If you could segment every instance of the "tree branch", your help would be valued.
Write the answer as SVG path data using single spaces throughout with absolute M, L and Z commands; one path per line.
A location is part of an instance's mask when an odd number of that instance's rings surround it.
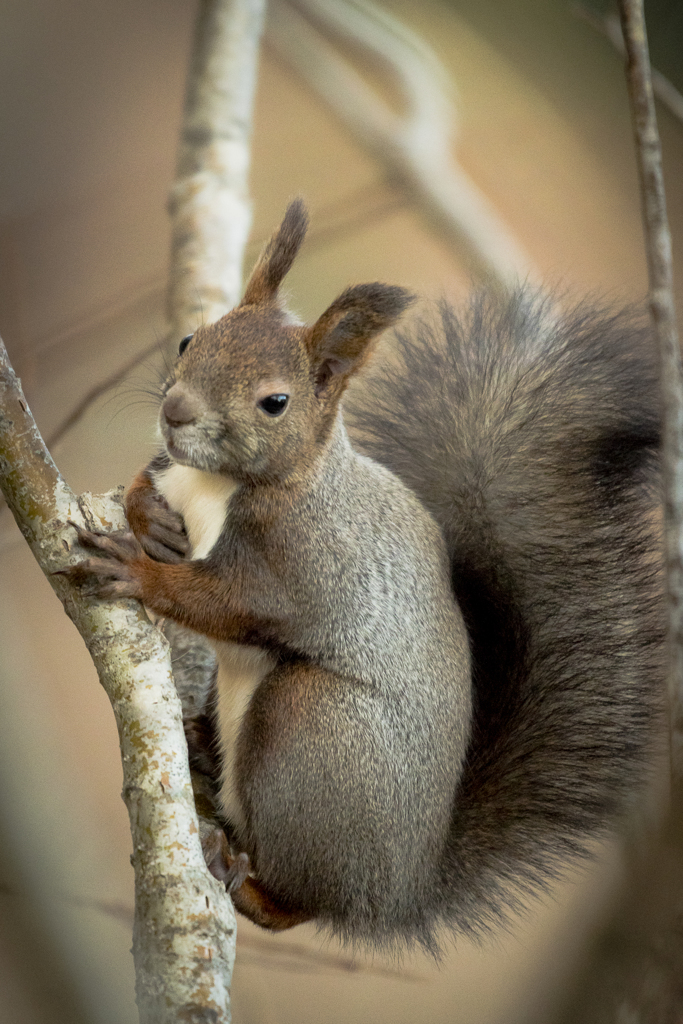
M 72 521 L 98 531 L 125 526 L 120 497 L 76 496 L 67 488 L 43 442 L 0 340 L 0 487 L 28 544 L 87 645 L 117 718 L 124 772 L 124 799 L 128 808 L 133 840 L 136 898 L 133 949 L 141 1024 L 230 1022 L 229 989 L 234 959 L 235 920 L 233 906 L 223 886 L 212 878 L 205 867 L 188 765 L 180 702 L 172 678 L 168 644 L 136 601 L 102 602 L 82 597 L 58 572 L 74 562 Z M 178 164 L 178 178 L 172 194 L 173 242 L 170 298 L 171 331 L 174 339 L 195 329 L 201 314 L 214 320 L 239 298 L 242 254 L 251 217 L 246 198 L 248 148 L 263 0 L 201 0 Z
M 172 222 L 172 249 L 169 294 L 170 333 L 175 346 L 182 337 L 195 331 L 202 322 L 212 323 L 238 302 L 241 285 L 242 261 L 251 223 L 251 209 L 247 197 L 252 111 L 265 0 L 201 0 L 187 91 L 176 178 L 168 204 Z
M 671 239 L 667 216 L 660 145 L 652 85 L 642 0 L 620 0 L 620 11 L 627 56 L 627 75 L 641 187 L 642 210 L 649 276 L 649 300 L 655 334 L 659 350 L 663 407 L 663 465 L 665 492 L 665 545 L 667 574 L 669 655 L 668 688 L 670 716 L 671 768 L 675 803 L 683 807 L 683 378 L 673 293 L 673 268 Z
M 204 1021 L 206 1005 L 216 1009 L 215 1021 L 229 1021 L 229 988 L 233 956 L 234 915 L 227 893 L 205 870 L 187 764 L 180 705 L 173 683 L 168 646 L 158 630 L 151 625 L 138 601 L 105 602 L 84 598 L 56 572 L 74 562 L 74 533 L 69 520 L 98 530 L 124 526 L 121 502 L 110 496 L 77 498 L 64 482 L 40 436 L 3 344 L 0 340 L 0 487 L 30 548 L 86 644 L 114 709 L 121 743 L 124 778 L 123 795 L 130 815 L 136 890 L 134 942 L 138 1002 L 142 1024 L 177 1021 Z
M 506 287 L 522 279 L 536 278 L 531 262 L 483 194 L 452 157 L 450 149 L 453 120 L 452 106 L 442 83 L 445 77 L 434 55 L 392 17 L 364 0 L 277 0 L 271 5 L 266 39 L 272 48 L 287 61 L 328 105 L 359 143 L 387 169 L 389 178 L 409 193 L 433 229 L 464 254 L 473 271 L 491 283 Z M 325 38 L 323 33 L 348 40 L 391 74 L 407 102 L 407 112 L 402 116 L 392 110 Z
M 626 851 L 631 861 L 619 903 L 586 954 L 585 964 L 561 1020 L 570 1024 L 662 1024 L 680 1020 L 683 1003 L 683 512 L 683 384 L 673 297 L 671 240 L 667 220 L 660 147 L 654 104 L 642 0 L 620 0 L 620 11 L 627 56 L 627 77 L 640 178 L 644 231 L 650 282 L 650 303 L 655 336 L 659 347 L 663 405 L 663 470 L 665 489 L 664 523 L 667 576 L 671 773 L 671 801 L 653 836 L 641 831 Z

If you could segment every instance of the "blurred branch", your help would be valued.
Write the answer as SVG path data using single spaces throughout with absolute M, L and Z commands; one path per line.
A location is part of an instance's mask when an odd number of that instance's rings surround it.
M 400 94 L 405 107 L 404 130 L 412 136 L 414 146 L 421 144 L 445 157 L 456 132 L 456 114 L 453 83 L 433 51 L 420 36 L 387 11 L 365 0 L 290 0 L 290 5 L 328 37 L 349 44 L 355 52 L 366 56 L 373 69 L 381 69 Z
M 136 886 L 134 941 L 138 1002 L 142 1024 L 200 1019 L 195 1013 L 209 1001 L 218 1008 L 228 1005 L 232 958 L 228 941 L 235 931 L 230 899 L 205 869 L 186 759 L 182 755 L 185 745 L 179 701 L 174 687 L 167 644 L 136 601 L 103 602 L 83 597 L 56 572 L 73 563 L 71 520 L 91 529 L 121 528 L 125 524 L 121 504 L 110 496 L 77 498 L 64 482 L 40 436 L 3 345 L 0 340 L 0 487 L 21 531 L 40 566 L 85 641 L 114 710 L 120 738 L 124 776 L 123 794 L 130 816 Z M 230 1019 L 224 1014 L 215 1021 Z
M 331 952 L 311 947 L 302 942 L 280 941 L 282 936 L 270 937 L 241 932 L 237 941 L 241 961 L 256 963 L 269 969 L 300 973 L 319 973 L 325 971 L 341 972 L 385 977 L 409 984 L 430 981 L 427 974 L 408 969 L 404 964 L 391 964 L 371 959 L 364 959 L 352 954 Z M 53 898 L 61 900 L 68 905 L 90 909 L 126 923 L 132 923 L 134 914 L 132 906 L 123 902 L 91 899 L 54 893 Z M 0 892 L 15 895 L 10 886 L 0 884 Z M 252 954 L 244 957 L 245 950 Z
M 172 225 L 172 247 L 169 292 L 169 326 L 174 345 L 185 335 L 193 333 L 200 324 L 214 322 L 238 302 L 241 285 L 242 261 L 251 222 L 251 209 L 248 200 L 248 179 L 252 112 L 265 0 L 201 0 L 185 103 L 176 179 L 168 202 Z
M 49 436 L 46 441 L 47 446 L 51 451 L 82 418 L 94 402 L 110 390 L 120 384 L 130 372 L 159 350 L 160 342 L 156 341 L 132 357 L 113 373 L 92 387 L 80 401 L 73 408 Z
M 45 443 L 51 452 L 68 433 L 82 418 L 97 399 L 101 397 L 124 380 L 127 375 L 155 352 L 159 351 L 160 344 L 156 339 L 153 344 L 148 346 L 127 361 L 113 373 L 95 384 L 71 410 L 58 425 L 48 437 Z M 7 506 L 0 495 L 0 514 L 4 513 Z
M 623 34 L 618 16 L 613 14 L 607 14 L 603 16 L 581 4 L 577 4 L 572 8 L 575 14 L 607 38 L 623 57 L 626 53 Z M 655 68 L 651 68 L 651 77 L 652 87 L 655 95 L 679 120 L 683 121 L 683 96 L 669 80 Z
M 530 261 L 483 194 L 452 158 L 450 149 L 453 118 L 451 104 L 444 88 L 444 76 L 434 55 L 400 23 L 365 0 L 277 0 L 271 6 L 266 38 L 271 47 L 292 66 L 330 107 L 356 139 L 387 169 L 389 178 L 409 194 L 435 231 L 464 253 L 474 273 L 502 287 L 534 276 Z M 390 74 L 406 101 L 407 111 L 402 116 L 394 111 L 324 36 L 346 40 Z

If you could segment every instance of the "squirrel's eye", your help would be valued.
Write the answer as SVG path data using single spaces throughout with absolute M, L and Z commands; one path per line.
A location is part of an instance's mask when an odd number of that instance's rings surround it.
M 280 415 L 285 409 L 288 403 L 289 396 L 285 394 L 274 394 L 261 399 L 258 404 L 260 408 L 270 416 L 274 417 Z
M 184 337 L 181 341 L 179 345 L 179 355 L 182 355 L 185 350 L 193 337 L 193 333 Z

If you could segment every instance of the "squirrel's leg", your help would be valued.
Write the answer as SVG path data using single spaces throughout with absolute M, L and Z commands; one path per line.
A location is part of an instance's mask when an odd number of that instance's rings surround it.
M 271 930 L 285 930 L 312 918 L 312 914 L 282 906 L 268 894 L 262 884 L 250 875 L 251 867 L 248 854 L 242 852 L 236 857 L 232 855 L 225 831 L 218 827 L 202 837 L 202 846 L 208 869 L 214 877 L 225 884 L 237 910 L 258 926 Z M 202 755 L 206 757 L 206 748 L 210 748 L 211 755 L 215 760 L 215 746 L 212 724 L 205 715 L 199 727 L 199 737 L 193 728 L 189 736 L 186 724 L 191 763 L 196 769 L 194 745 L 198 743 Z M 213 760 L 210 776 L 217 781 L 219 771 L 217 761 Z
M 231 897 L 236 909 L 254 923 L 268 930 L 279 931 L 289 929 L 312 919 L 313 915 L 281 906 L 267 894 L 265 890 L 255 878 L 247 877 L 240 887 L 231 892 Z
M 190 546 L 184 526 L 183 517 L 170 509 L 166 501 L 156 490 L 148 467 L 139 472 L 128 489 L 125 500 L 126 515 L 131 529 L 146 553 L 152 558 L 160 562 L 173 563 L 180 561 L 188 553 Z
M 266 929 L 279 931 L 288 929 L 311 919 L 312 915 L 289 907 L 284 907 L 271 897 L 257 880 L 249 875 L 250 863 L 247 853 L 242 853 L 235 857 L 231 855 L 226 837 L 222 830 L 217 829 L 203 844 L 205 856 L 209 870 L 218 880 L 224 883 L 231 896 L 236 909 L 254 923 Z
M 209 777 L 213 782 L 217 783 L 220 776 L 220 760 L 217 749 L 215 730 L 215 726 L 210 716 L 205 711 L 192 717 L 184 720 L 184 730 L 187 743 L 190 766 L 194 769 Z

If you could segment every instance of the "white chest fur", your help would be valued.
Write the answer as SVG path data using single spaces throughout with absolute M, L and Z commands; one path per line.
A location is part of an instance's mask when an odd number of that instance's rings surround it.
M 218 661 L 217 692 L 217 712 L 223 767 L 221 801 L 224 813 L 238 828 L 244 823 L 244 816 L 237 793 L 234 775 L 236 749 L 241 723 L 255 689 L 274 664 L 272 657 L 265 651 L 228 642 L 213 642 Z M 220 535 L 229 512 L 229 501 L 237 486 L 230 478 L 179 465 L 173 465 L 155 475 L 156 488 L 166 499 L 171 508 L 183 515 L 194 559 L 206 558 Z
M 237 486 L 232 478 L 180 465 L 174 464 L 169 469 L 158 472 L 155 476 L 156 489 L 164 496 L 172 509 L 182 514 L 192 549 L 192 557 L 196 559 L 205 558 L 214 546 L 222 530 L 226 519 L 228 504 Z

